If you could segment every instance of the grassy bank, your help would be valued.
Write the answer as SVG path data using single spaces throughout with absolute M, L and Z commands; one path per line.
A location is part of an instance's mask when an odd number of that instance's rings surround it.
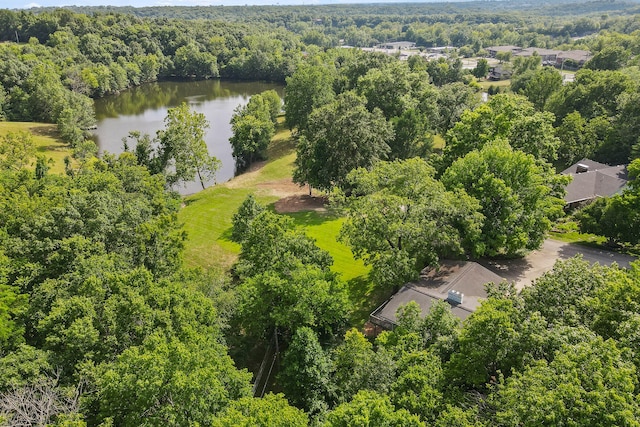
M 50 166 L 50 173 L 64 173 L 64 157 L 71 155 L 71 149 L 59 137 L 56 125 L 30 122 L 0 122 L 0 136 L 3 136 L 10 132 L 18 132 L 22 131 L 29 132 L 32 136 L 37 152 L 53 160 L 53 162 Z

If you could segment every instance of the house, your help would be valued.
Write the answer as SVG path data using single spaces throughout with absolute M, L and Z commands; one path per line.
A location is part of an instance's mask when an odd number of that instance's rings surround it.
M 403 41 L 399 41 L 401 42 L 390 42 L 381 44 L 377 46 L 377 48 L 391 50 L 405 50 L 414 48 L 417 44 L 413 42 Z
M 582 205 L 591 201 L 598 197 L 609 197 L 621 192 L 627 183 L 628 179 L 627 165 L 610 166 L 605 164 L 593 161 L 585 158 L 560 173 L 565 175 L 569 175 L 573 178 L 566 188 L 565 200 L 567 209 L 572 209 Z
M 497 66 L 489 68 L 489 72 L 487 78 L 494 81 L 503 80 L 511 78 L 512 74 L 512 70 L 505 66 L 501 65 L 497 65 Z
M 591 52 L 582 50 L 573 50 L 569 51 L 565 51 L 559 52 L 556 56 L 556 67 L 561 68 L 580 68 L 592 57 Z
M 540 48 L 536 47 L 530 47 L 514 53 L 514 56 L 530 57 L 536 54 L 540 56 L 542 63 L 551 63 L 555 64 L 557 60 L 557 56 L 561 51 L 549 49 Z
M 423 317 L 428 313 L 432 305 L 437 301 L 447 301 L 451 306 L 453 314 L 463 320 L 479 307 L 481 300 L 487 297 L 484 285 L 488 283 L 499 283 L 505 280 L 490 270 L 475 262 L 465 261 L 445 261 L 437 268 L 426 268 L 418 281 L 406 284 L 388 300 L 371 313 L 369 320 L 375 327 L 390 330 L 394 329 L 397 324 L 396 312 L 401 305 L 405 305 L 411 301 L 415 301 L 420 306 Z
M 491 58 L 496 58 L 497 54 L 503 52 L 507 52 L 513 54 L 514 54 L 521 51 L 522 49 L 521 47 L 511 45 L 507 45 L 503 46 L 493 46 L 485 48 Z

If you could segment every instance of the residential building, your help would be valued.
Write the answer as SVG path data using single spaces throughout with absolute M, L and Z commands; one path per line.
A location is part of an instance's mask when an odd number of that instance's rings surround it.
M 598 197 L 609 197 L 621 192 L 627 184 L 628 178 L 627 165 L 612 166 L 590 160 L 585 158 L 560 173 L 565 175 L 569 175 L 573 178 L 566 188 L 565 200 L 567 209 L 572 209 L 578 207 L 591 201 Z
M 420 306 L 423 318 L 436 301 L 446 301 L 451 305 L 452 313 L 464 320 L 479 307 L 481 300 L 486 298 L 485 283 L 501 283 L 504 279 L 490 270 L 475 262 L 467 261 L 443 261 L 439 268 L 426 268 L 417 282 L 405 284 L 401 289 L 372 313 L 369 320 L 376 328 L 393 330 L 397 324 L 396 312 L 401 305 L 406 305 L 409 301 L 414 301 Z

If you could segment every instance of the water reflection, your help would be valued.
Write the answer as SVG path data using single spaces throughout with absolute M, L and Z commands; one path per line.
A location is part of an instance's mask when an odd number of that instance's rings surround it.
M 194 110 L 204 114 L 211 125 L 205 136 L 209 152 L 223 163 L 216 177 L 216 182 L 224 182 L 234 176 L 235 167 L 229 140 L 232 134 L 229 122 L 236 107 L 247 103 L 250 96 L 273 88 L 283 97 L 283 89 L 281 85 L 259 82 L 232 82 L 216 80 L 207 81 L 165 82 L 152 83 L 123 92 L 118 95 L 95 100 L 95 109 L 98 122 L 94 134 L 94 138 L 101 152 L 121 153 L 123 149 L 122 139 L 132 131 L 139 131 L 154 136 L 157 130 L 163 128 L 167 110 L 178 105 L 182 102 L 187 102 Z M 177 189 L 185 195 L 197 191 L 202 188 L 196 182 L 191 182 Z

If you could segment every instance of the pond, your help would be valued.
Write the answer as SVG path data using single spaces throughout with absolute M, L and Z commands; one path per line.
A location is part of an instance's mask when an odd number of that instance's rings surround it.
M 283 85 L 260 82 L 236 82 L 213 80 L 205 81 L 170 81 L 146 84 L 117 95 L 96 99 L 94 103 L 98 127 L 93 132 L 95 141 L 101 153 L 106 152 L 117 154 L 123 152 L 123 140 L 132 131 L 140 131 L 154 137 L 157 131 L 163 128 L 168 109 L 187 101 L 191 109 L 204 114 L 210 125 L 204 137 L 210 154 L 218 158 L 222 164 L 216 175 L 215 183 L 225 182 L 235 175 L 235 165 L 229 140 L 232 135 L 230 121 L 235 109 L 240 105 L 245 105 L 251 96 L 273 88 L 283 97 Z M 200 183 L 188 182 L 174 188 L 182 194 L 189 194 L 201 190 Z M 206 185 L 213 185 L 213 180 Z

